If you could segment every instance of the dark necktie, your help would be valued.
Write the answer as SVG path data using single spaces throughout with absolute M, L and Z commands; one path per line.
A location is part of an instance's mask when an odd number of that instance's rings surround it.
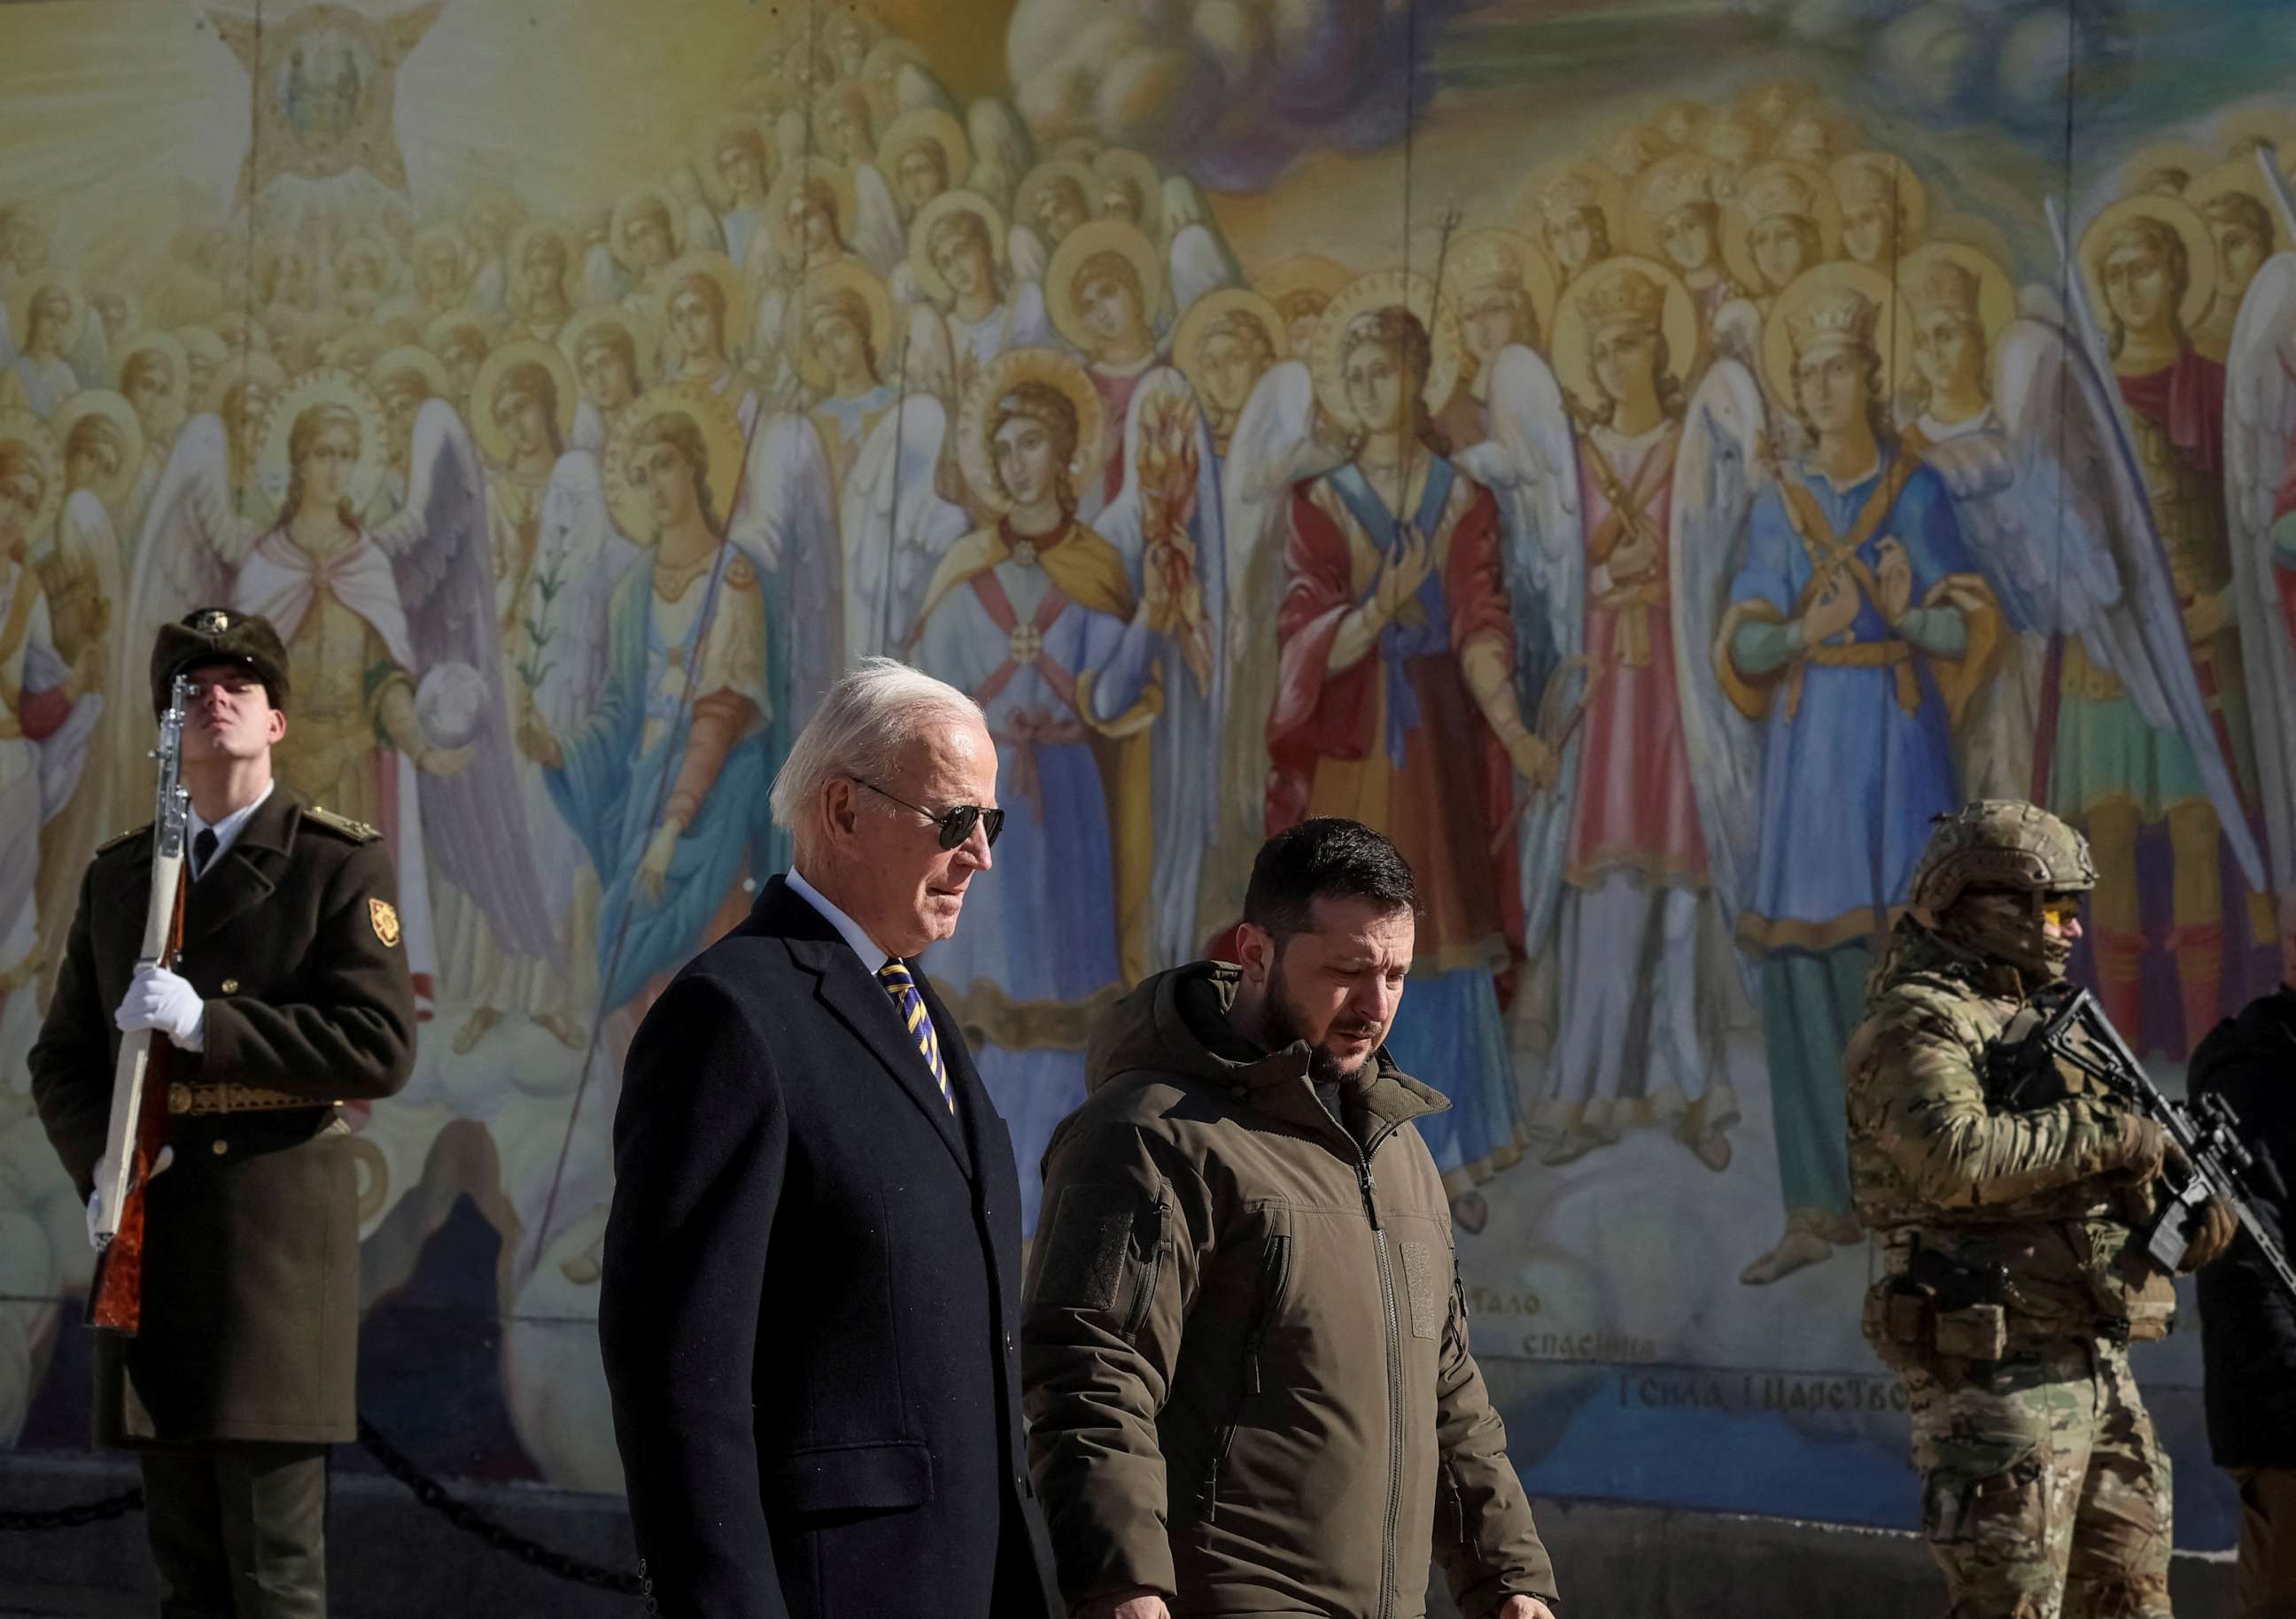
M 195 879 L 204 876 L 217 853 L 218 841 L 217 835 L 211 828 L 202 827 L 197 833 L 193 841 L 193 876 Z

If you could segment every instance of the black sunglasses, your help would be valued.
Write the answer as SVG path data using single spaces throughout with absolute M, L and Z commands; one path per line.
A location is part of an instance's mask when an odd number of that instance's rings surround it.
M 1003 809 L 961 804 L 938 814 L 898 797 L 865 779 L 854 777 L 858 785 L 938 824 L 939 846 L 946 850 L 955 850 L 969 838 L 977 822 L 984 829 L 988 844 L 993 846 L 1001 833 L 1005 814 Z

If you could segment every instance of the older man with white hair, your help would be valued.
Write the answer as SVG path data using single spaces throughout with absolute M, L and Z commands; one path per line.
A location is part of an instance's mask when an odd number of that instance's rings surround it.
M 835 684 L 793 748 L 773 788 L 774 817 L 794 836 L 793 869 L 767 884 L 748 920 L 685 967 L 650 1010 L 631 1047 L 615 1130 L 616 1190 L 606 1240 L 599 1329 L 643 1574 L 660 1612 L 721 1619 L 808 1619 L 928 1612 L 955 1619 L 1045 1619 L 1062 1611 L 1024 1460 L 1014 1330 L 1019 1311 L 1020 1190 L 1009 1135 L 978 1078 L 959 1029 L 913 958 L 955 930 L 970 884 L 986 876 L 1003 816 L 996 803 L 996 753 L 976 705 L 956 690 L 891 660 L 872 659 Z

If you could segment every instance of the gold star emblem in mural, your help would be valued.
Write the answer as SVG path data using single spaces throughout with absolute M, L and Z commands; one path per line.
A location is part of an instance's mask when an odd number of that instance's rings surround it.
M 385 17 L 371 17 L 340 4 L 323 4 L 303 8 L 276 21 L 218 11 L 209 12 L 219 36 L 247 70 L 250 80 L 252 138 L 240 179 L 240 200 L 243 204 L 283 176 L 324 181 L 363 168 L 389 188 L 406 192 L 407 174 L 395 129 L 394 106 L 398 68 L 443 12 L 445 0 L 430 2 Z

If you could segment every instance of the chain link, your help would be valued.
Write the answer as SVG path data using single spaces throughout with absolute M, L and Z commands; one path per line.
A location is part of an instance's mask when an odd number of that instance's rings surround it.
M 480 1539 L 491 1549 L 507 1552 L 525 1564 L 563 1580 L 607 1591 L 636 1596 L 643 1592 L 642 1582 L 636 1574 L 617 1571 L 558 1552 L 515 1533 L 453 1498 L 437 1480 L 424 1474 L 363 1417 L 358 1423 L 358 1443 L 390 1476 L 409 1490 L 422 1505 L 439 1514 L 452 1525 Z
M 604 1567 L 552 1549 L 514 1532 L 452 1497 L 438 1480 L 425 1474 L 363 1417 L 358 1423 L 358 1442 L 388 1475 L 408 1490 L 421 1505 L 440 1515 L 455 1527 L 480 1540 L 491 1549 L 505 1552 L 525 1564 L 562 1580 L 603 1590 L 632 1596 L 644 1594 L 644 1584 L 637 1575 Z M 138 1487 L 114 1495 L 58 1508 L 28 1511 L 0 1511 L 0 1532 L 37 1532 L 73 1528 L 116 1518 L 144 1507 L 144 1492 Z
M 20 1511 L 0 1511 L 0 1532 L 38 1532 L 73 1528 L 115 1518 L 144 1507 L 144 1496 L 141 1488 L 132 1488 L 114 1495 L 53 1509 Z

